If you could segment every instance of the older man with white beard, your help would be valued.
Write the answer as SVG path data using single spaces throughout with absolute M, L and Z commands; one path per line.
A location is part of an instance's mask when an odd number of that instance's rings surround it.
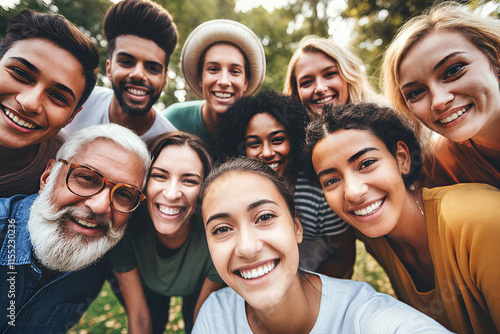
M 74 324 L 96 296 L 110 270 L 102 256 L 121 239 L 131 212 L 135 210 L 145 197 L 141 191 L 144 186 L 150 162 L 150 156 L 144 143 L 132 131 L 115 124 L 92 126 L 76 133 L 65 142 L 58 152 L 55 160 L 50 160 L 41 178 L 41 189 L 38 195 L 18 195 L 0 200 L 0 278 L 0 309 L 7 313 L 0 318 L 0 333 L 64 333 Z

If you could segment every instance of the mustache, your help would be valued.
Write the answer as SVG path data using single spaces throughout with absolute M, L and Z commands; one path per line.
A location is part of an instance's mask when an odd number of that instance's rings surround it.
M 123 89 L 125 85 L 130 84 L 135 86 L 145 88 L 143 89 L 148 90 L 148 92 L 154 91 L 154 90 L 153 86 L 147 85 L 144 80 L 139 80 L 131 79 L 127 81 L 120 83 L 120 88 Z

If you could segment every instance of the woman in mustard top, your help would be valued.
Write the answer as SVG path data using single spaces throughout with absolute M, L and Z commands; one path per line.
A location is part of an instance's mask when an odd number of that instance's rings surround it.
M 372 104 L 357 104 L 325 108 L 322 116 L 308 125 L 307 133 L 307 145 L 316 172 L 329 205 L 345 221 L 353 226 L 371 254 L 377 259 L 387 273 L 398 298 L 435 319 L 450 330 L 460 333 L 496 333 L 500 328 L 500 268 L 498 264 L 500 221 L 498 210 L 500 203 L 500 191 L 492 186 L 481 184 L 462 184 L 430 189 L 411 190 L 411 186 L 419 174 L 421 164 L 419 143 L 409 122 L 390 109 Z

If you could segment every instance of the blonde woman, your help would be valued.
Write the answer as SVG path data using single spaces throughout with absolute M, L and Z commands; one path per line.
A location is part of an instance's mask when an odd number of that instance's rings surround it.
M 294 53 L 289 63 L 283 93 L 301 101 L 310 114 L 311 118 L 321 114 L 323 105 L 330 103 L 341 105 L 348 103 L 365 102 L 373 102 L 379 98 L 371 86 L 365 73 L 363 63 L 355 56 L 328 39 L 315 36 L 306 36 L 299 43 L 298 49 Z
M 498 19 L 476 16 L 464 6 L 453 3 L 444 3 L 433 8 L 426 13 L 411 20 L 404 25 L 387 50 L 383 64 L 383 83 L 385 95 L 396 109 L 411 116 L 422 135 L 422 125 L 444 137 L 435 141 L 429 157 L 425 162 L 426 175 L 425 186 L 438 186 L 466 182 L 485 182 L 500 188 L 500 94 L 499 86 L 500 62 L 500 23 Z

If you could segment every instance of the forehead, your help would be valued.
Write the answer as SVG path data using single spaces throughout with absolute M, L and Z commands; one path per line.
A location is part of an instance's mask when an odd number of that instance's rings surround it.
M 130 55 L 139 60 L 145 61 L 156 62 L 165 65 L 166 56 L 166 52 L 157 44 L 152 40 L 144 38 L 134 35 L 121 35 L 115 38 L 115 44 L 113 52 L 112 57 L 116 57 L 118 55 Z
M 240 65 L 243 66 L 245 61 L 243 54 L 240 49 L 233 45 L 228 43 L 223 42 L 219 42 L 210 46 L 207 50 L 205 56 L 204 62 L 210 62 L 227 60 Z M 223 55 L 223 57 L 220 56 Z
M 312 157 L 316 164 L 326 160 L 330 161 L 334 161 L 338 160 L 343 162 L 354 154 L 363 149 L 369 147 L 375 147 L 380 151 L 388 151 L 388 150 L 382 140 L 368 130 L 347 129 L 349 130 L 342 129 L 329 134 L 317 143 L 312 152 Z
M 157 167 L 169 170 L 175 169 L 178 170 L 191 171 L 196 172 L 203 171 L 203 166 L 201 161 L 198 155 L 192 148 L 187 145 L 170 145 L 163 148 L 157 158 L 152 167 Z
M 260 113 L 253 116 L 250 120 L 247 127 L 247 133 L 252 132 L 262 132 L 280 130 L 285 130 L 284 125 L 271 115 L 266 112 L 264 113 Z
M 135 154 L 127 150 L 110 140 L 98 138 L 84 145 L 70 160 L 71 162 L 91 167 L 99 172 L 109 180 L 115 183 L 124 183 L 129 184 L 141 189 L 144 174 L 144 170 L 140 158 Z
M 310 72 L 322 70 L 323 68 L 333 66 L 337 66 L 337 62 L 324 53 L 319 51 L 306 51 L 298 60 L 296 64 L 296 72 L 297 76 L 304 72 Z
M 2 64 L 10 60 L 17 58 L 22 58 L 36 67 L 39 72 L 37 75 L 39 80 L 52 84 L 59 83 L 71 89 L 75 93 L 77 102 L 83 93 L 85 83 L 84 70 L 82 64 L 70 52 L 47 39 L 43 38 L 28 38 L 30 39 L 18 40 L 12 44 L 0 61 Z
M 203 211 L 203 217 L 205 218 L 212 214 L 220 212 L 237 213 L 246 212 L 249 205 L 263 199 L 268 199 L 275 202 L 284 209 L 286 206 L 285 200 L 271 180 L 264 176 L 251 172 L 239 171 L 237 172 L 230 172 L 218 178 L 210 185 L 208 189 L 202 205 Z
M 465 52 L 469 53 L 474 52 L 478 52 L 482 54 L 482 51 L 478 48 L 465 36 L 461 32 L 444 30 L 434 30 L 426 35 L 409 48 L 406 54 L 401 60 L 399 68 L 399 73 L 401 77 L 409 71 L 417 69 L 423 66 L 428 66 L 433 68 L 445 57 L 454 52 Z

